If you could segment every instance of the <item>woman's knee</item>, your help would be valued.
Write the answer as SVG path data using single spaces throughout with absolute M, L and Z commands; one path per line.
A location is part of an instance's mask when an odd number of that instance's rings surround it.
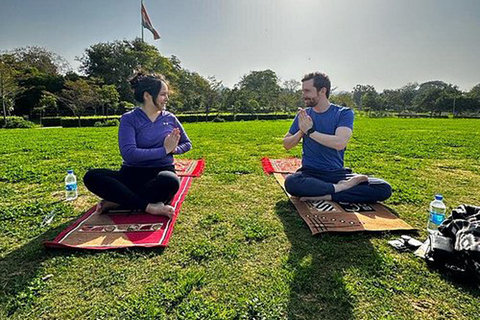
M 83 178 L 84 185 L 88 187 L 87 188 L 93 184 L 97 181 L 98 181 L 98 178 L 103 175 L 103 169 L 92 169 L 88 171 L 87 171 Z
M 169 186 L 171 189 L 175 190 L 175 192 L 179 189 L 180 185 L 180 180 L 178 176 L 174 173 L 169 171 L 162 171 L 157 175 L 156 180 L 158 184 L 165 185 Z

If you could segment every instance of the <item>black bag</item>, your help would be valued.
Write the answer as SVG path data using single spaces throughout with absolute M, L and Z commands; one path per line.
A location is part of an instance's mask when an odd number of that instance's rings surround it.
M 466 205 L 462 205 L 452 211 L 451 215 L 439 226 L 439 234 L 430 234 L 430 245 L 426 253 L 426 258 L 428 262 L 438 267 L 446 269 L 456 276 L 460 276 L 472 280 L 472 276 L 476 281 L 480 283 L 480 207 Z

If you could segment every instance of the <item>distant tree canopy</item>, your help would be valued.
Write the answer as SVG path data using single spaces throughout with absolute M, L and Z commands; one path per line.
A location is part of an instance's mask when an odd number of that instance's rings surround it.
M 194 71 L 184 69 L 179 58 L 175 56 L 165 57 L 156 47 L 143 42 L 139 38 L 131 40 L 120 40 L 90 45 L 78 59 L 80 63 L 79 73 L 74 72 L 64 58 L 44 48 L 34 46 L 15 49 L 7 52 L 0 52 L 0 96 L 2 116 L 13 115 L 27 115 L 33 117 L 53 115 L 105 115 L 120 114 L 132 108 L 135 102 L 128 80 L 138 70 L 163 74 L 169 82 L 170 94 L 169 109 L 175 112 L 190 113 L 203 113 L 222 112 L 241 113 L 296 112 L 298 107 L 303 107 L 301 83 L 293 78 L 282 82 L 273 70 L 253 70 L 241 77 L 240 81 L 231 88 L 225 87 L 222 82 L 214 77 L 205 77 Z M 417 112 L 433 114 L 449 113 L 460 114 L 480 114 L 480 84 L 475 85 L 469 92 L 463 92 L 455 85 L 436 80 L 422 83 L 409 83 L 398 89 L 386 89 L 378 93 L 374 86 L 369 84 L 358 84 L 349 92 L 332 90 L 330 98 L 331 102 L 352 108 L 374 112 Z
M 163 74 L 170 80 L 176 80 L 178 76 L 174 71 L 174 64 L 167 58 L 161 55 L 157 48 L 144 42 L 138 38 L 132 41 L 126 40 L 95 44 L 86 49 L 84 55 L 78 60 L 82 63 L 80 69 L 88 77 L 95 77 L 101 79 L 107 84 L 115 85 L 116 88 L 120 95 L 120 99 L 133 102 L 133 97 L 128 80 L 137 71 L 141 69 L 151 72 Z

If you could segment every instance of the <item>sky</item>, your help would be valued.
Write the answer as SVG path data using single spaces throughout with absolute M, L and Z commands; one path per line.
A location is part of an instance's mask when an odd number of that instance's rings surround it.
M 203 76 L 214 76 L 226 86 L 232 87 L 251 71 L 272 69 L 282 82 L 291 79 L 300 80 L 305 73 L 320 71 L 327 73 L 338 91 L 351 91 L 356 84 L 373 84 L 378 91 L 399 88 L 407 83 L 440 80 L 457 85 L 463 90 L 469 90 L 480 81 L 480 0 L 199 0 L 143 0 L 152 22 L 162 38 L 156 41 L 148 30 L 144 31 L 145 41 L 155 46 L 165 56 L 175 55 L 180 59 L 184 68 L 197 72 Z M 86 48 L 97 43 L 126 39 L 130 40 L 141 36 L 140 17 L 140 0 L 0 0 L 0 50 L 10 50 L 17 47 L 34 46 L 44 47 L 64 57 L 76 72 L 80 64 L 75 58 L 83 55 Z

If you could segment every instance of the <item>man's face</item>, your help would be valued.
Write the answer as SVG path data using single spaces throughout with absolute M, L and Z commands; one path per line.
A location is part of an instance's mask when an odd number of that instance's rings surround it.
M 317 90 L 314 86 L 314 79 L 309 79 L 311 80 L 304 81 L 302 84 L 302 90 L 305 107 L 314 107 L 319 103 L 321 96 L 321 91 L 317 91 Z

